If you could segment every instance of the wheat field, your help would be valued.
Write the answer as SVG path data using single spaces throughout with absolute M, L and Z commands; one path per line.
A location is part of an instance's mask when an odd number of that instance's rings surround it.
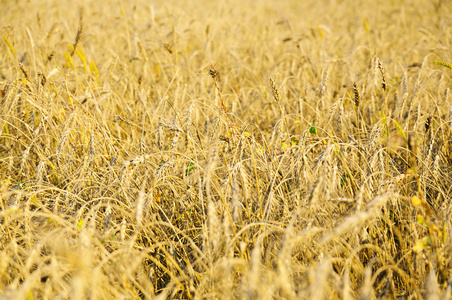
M 2 0 L 1 7 L 0 72 L 0 299 L 452 299 L 451 171 L 452 163 L 452 51 L 452 7 L 448 0 L 352 1 L 303 0 L 157 1 L 16 1 Z

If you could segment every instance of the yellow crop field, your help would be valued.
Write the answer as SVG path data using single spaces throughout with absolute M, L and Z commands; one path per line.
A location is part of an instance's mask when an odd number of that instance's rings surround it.
M 0 1 L 0 299 L 452 299 L 452 126 L 452 6 L 449 0 L 313 1 L 227 0 L 42 1 Z

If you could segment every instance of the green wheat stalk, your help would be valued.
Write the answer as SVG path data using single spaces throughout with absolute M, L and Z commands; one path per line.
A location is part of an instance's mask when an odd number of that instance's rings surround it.
M 447 63 L 442 61 L 433 61 L 433 64 L 440 65 L 446 67 L 450 69 L 452 69 L 452 65 L 451 63 Z

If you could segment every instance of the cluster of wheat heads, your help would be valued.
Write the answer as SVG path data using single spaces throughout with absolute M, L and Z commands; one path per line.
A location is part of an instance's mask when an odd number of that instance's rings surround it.
M 451 298 L 450 176 L 452 159 L 450 88 L 452 83 L 450 9 L 444 2 L 384 1 L 378 4 L 325 1 L 259 1 L 259 5 L 209 1 L 179 2 L 113 1 L 100 7 L 91 1 L 71 4 L 48 0 L 46 4 L 26 2 L 20 5 L 3 2 L 0 52 L 0 297 L 23 299 L 102 299 L 177 298 L 300 299 Z

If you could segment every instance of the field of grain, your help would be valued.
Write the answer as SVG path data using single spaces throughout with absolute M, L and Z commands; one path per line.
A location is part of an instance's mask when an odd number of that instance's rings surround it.
M 48 1 L 0 0 L 0 299 L 452 299 L 451 187 L 452 183 L 452 7 L 448 0 L 352 1 L 302 0 L 160 1 Z

